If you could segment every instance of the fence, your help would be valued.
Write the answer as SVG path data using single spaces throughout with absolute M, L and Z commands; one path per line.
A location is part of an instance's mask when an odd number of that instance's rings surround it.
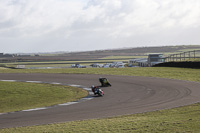
M 194 59 L 199 59 L 200 61 L 200 50 L 192 50 L 194 51 L 189 51 L 176 54 L 172 54 L 167 57 L 166 57 L 165 61 L 168 62 L 180 61 L 184 61 Z

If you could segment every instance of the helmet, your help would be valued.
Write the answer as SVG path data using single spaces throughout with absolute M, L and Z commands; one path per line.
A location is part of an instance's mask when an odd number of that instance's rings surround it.
M 95 88 L 94 84 L 93 86 L 92 84 L 91 88 Z

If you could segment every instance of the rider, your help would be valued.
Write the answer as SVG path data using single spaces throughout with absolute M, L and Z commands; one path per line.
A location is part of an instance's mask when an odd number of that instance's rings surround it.
M 105 78 L 100 77 L 99 80 L 100 82 L 102 87 L 111 86 L 107 79 Z
M 100 88 L 97 86 L 92 85 L 91 88 L 94 94 L 95 94 L 95 90 Z

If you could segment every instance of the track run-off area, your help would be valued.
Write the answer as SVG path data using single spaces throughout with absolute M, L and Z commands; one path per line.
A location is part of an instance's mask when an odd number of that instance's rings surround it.
M 68 106 L 58 106 L 42 110 L 28 111 L 23 111 L 1 115 L 0 116 L 0 128 L 5 128 L 36 125 L 56 123 L 79 120 L 84 120 L 88 119 L 101 118 L 111 117 L 121 115 L 125 115 L 145 112 L 166 109 L 192 104 L 200 101 L 200 83 L 194 82 L 185 81 L 169 79 L 146 77 L 122 76 L 99 75 L 79 74 L 6 74 L 0 73 L 0 80 L 14 80 L 31 81 L 54 82 L 64 84 L 71 84 L 80 85 L 88 88 L 92 85 L 100 85 L 99 80 L 98 82 L 99 77 L 105 77 L 109 80 L 112 85 L 111 87 L 106 87 L 102 88 L 105 94 L 103 97 L 96 97 L 94 96 L 91 100 L 87 100 L 76 104 L 72 104 Z

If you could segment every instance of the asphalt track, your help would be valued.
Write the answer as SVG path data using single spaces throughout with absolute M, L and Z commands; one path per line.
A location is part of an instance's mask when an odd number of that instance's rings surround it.
M 139 113 L 157 110 L 172 108 L 190 104 L 195 103 L 200 101 L 200 83 L 177 80 L 166 79 L 147 77 L 116 76 L 100 75 L 73 74 L 0 74 L 0 80 L 20 80 L 33 81 L 56 82 L 69 84 L 73 84 L 82 85 L 88 87 L 92 85 L 99 85 L 98 78 L 100 77 L 104 77 L 108 78 L 112 85 L 112 87 L 107 87 L 103 88 L 105 95 L 102 97 L 96 97 L 91 100 L 67 106 L 62 106 L 41 110 L 26 112 L 20 112 L 12 113 L 4 115 L 0 115 L 0 128 L 5 128 L 36 125 L 71 121 L 98 118 L 102 118 L 130 114 Z

